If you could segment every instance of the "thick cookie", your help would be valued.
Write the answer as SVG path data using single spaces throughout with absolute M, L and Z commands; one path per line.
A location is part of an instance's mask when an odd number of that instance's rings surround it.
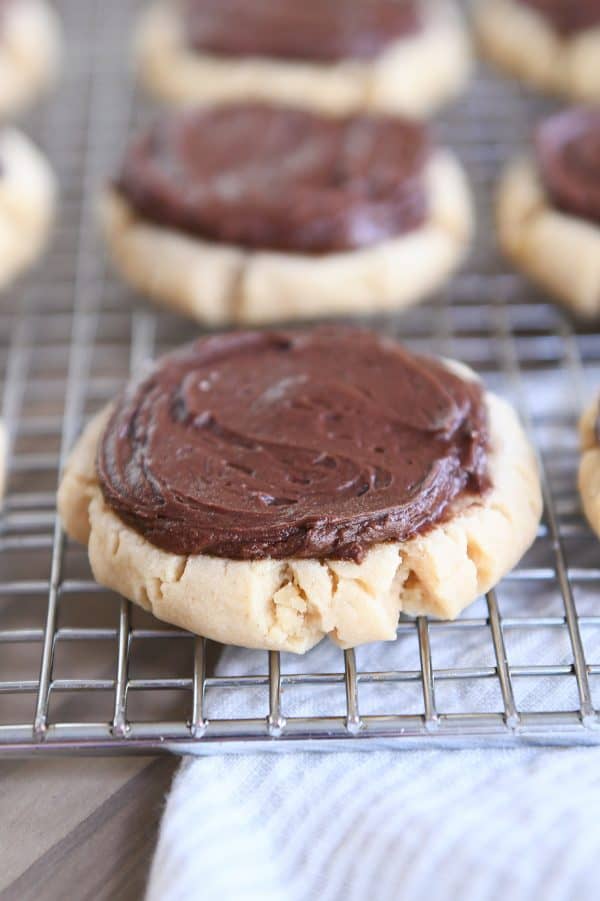
M 595 16 L 581 17 L 581 8 L 586 4 L 578 2 L 559 3 L 525 2 L 521 0 L 475 0 L 474 7 L 475 26 L 483 54 L 502 69 L 541 90 L 585 101 L 600 101 L 600 4 L 593 0 Z M 563 16 L 559 19 L 542 10 L 551 6 L 559 9 Z
M 6 484 L 6 468 L 7 446 L 7 439 L 6 428 L 3 421 L 0 419 L 0 500 L 4 496 Z
M 0 129 L 0 288 L 8 283 L 38 257 L 45 245 L 56 202 L 56 185 L 54 176 L 47 162 L 38 149 L 21 133 L 13 129 Z
M 58 69 L 60 46 L 60 28 L 56 14 L 46 0 L 6 0 L 0 6 L 0 118 L 10 115 L 25 106 L 53 82 Z
M 421 27 L 387 43 L 368 59 L 363 52 L 355 58 L 317 59 L 313 46 L 305 47 L 306 59 L 296 46 L 293 58 L 270 56 L 257 50 L 246 53 L 206 52 L 191 46 L 186 33 L 184 16 L 176 3 L 160 0 L 144 16 L 138 33 L 136 56 L 142 80 L 153 93 L 170 102 L 180 104 L 219 104 L 244 101 L 260 101 L 301 107 L 331 115 L 346 115 L 358 112 L 401 114 L 420 117 L 429 115 L 466 85 L 471 69 L 470 46 L 463 24 L 453 3 L 448 0 L 423 0 Z M 351 28 L 352 21 L 361 17 L 347 5 L 338 4 L 337 17 L 344 21 L 324 23 L 321 31 L 334 34 L 340 41 Z M 248 21 L 245 26 L 251 35 L 256 31 L 249 0 L 241 6 Z M 311 17 L 331 16 L 331 4 L 320 7 L 312 0 Z M 258 19 L 269 14 L 259 8 L 254 15 Z M 234 28 L 238 17 L 233 10 L 229 17 Z M 282 15 L 276 7 L 273 16 Z
M 144 134 L 130 149 L 120 182 L 106 190 L 102 203 L 102 223 L 113 260 L 126 279 L 142 293 L 208 324 L 253 323 L 400 309 L 418 301 L 444 283 L 461 262 L 470 244 L 472 211 L 469 189 L 461 165 L 450 152 L 429 147 L 420 126 L 394 119 L 331 120 L 296 111 L 243 106 L 215 112 L 186 114 L 193 134 L 185 140 L 189 156 L 182 163 L 179 149 L 171 149 L 165 158 L 146 155 Z M 240 150 L 232 157 L 229 135 L 236 131 Z M 270 135 L 263 143 L 247 151 L 253 135 Z M 159 123 L 147 140 L 164 142 Z M 188 128 L 185 117 L 170 126 Z
M 510 163 L 501 181 L 498 195 L 497 218 L 500 243 L 504 251 L 521 269 L 579 316 L 590 319 L 600 315 L 600 110 L 586 109 L 572 109 L 546 120 L 537 131 L 536 155 Z
M 343 647 L 394 638 L 399 612 L 453 618 L 515 565 L 535 537 L 542 507 L 536 459 L 513 410 L 501 399 L 484 391 L 469 369 L 455 364 L 411 356 L 394 342 L 351 331 L 318 330 L 312 333 L 249 333 L 205 339 L 164 359 L 149 377 L 89 423 L 68 461 L 59 491 L 59 509 L 67 532 L 87 546 L 95 578 L 165 620 L 221 642 L 304 653 L 326 635 Z
M 581 456 L 579 471 L 579 489 L 584 512 L 591 526 L 598 536 L 600 536 L 600 445 L 598 425 L 600 417 L 600 407 L 597 400 L 586 410 L 581 419 L 580 424 Z

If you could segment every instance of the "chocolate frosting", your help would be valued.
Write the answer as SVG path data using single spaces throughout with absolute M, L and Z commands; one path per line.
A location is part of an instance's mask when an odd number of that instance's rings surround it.
M 261 57 L 329 63 L 344 59 L 372 59 L 393 42 L 420 30 L 419 3 L 415 0 L 183 0 L 183 20 L 187 42 L 194 50 L 232 57 Z
M 600 26 L 600 0 L 517 0 L 523 5 L 530 7 L 547 19 L 556 31 L 567 37 L 585 30 Z
M 130 145 L 116 186 L 139 215 L 158 224 L 180 230 L 208 240 L 254 248 L 309 253 L 341 251 L 370 245 L 421 226 L 427 215 L 427 200 L 423 172 L 429 153 L 428 134 L 422 125 L 392 118 L 357 117 L 340 121 L 301 111 L 252 104 L 168 115 L 159 120 Z
M 104 498 L 120 519 L 157 547 L 180 555 L 207 554 L 236 559 L 287 558 L 332 558 L 360 560 L 372 543 L 407 540 L 448 516 L 450 504 L 463 492 L 483 492 L 487 485 L 487 414 L 480 384 L 457 377 L 439 361 L 409 353 L 395 342 L 363 331 L 346 328 L 323 328 L 312 331 L 233 333 L 200 339 L 161 360 L 146 378 L 129 388 L 118 401 L 99 445 L 97 471 Z
M 600 108 L 577 107 L 548 118 L 538 127 L 535 138 L 536 154 L 542 181 L 553 203 L 561 210 L 600 223 Z

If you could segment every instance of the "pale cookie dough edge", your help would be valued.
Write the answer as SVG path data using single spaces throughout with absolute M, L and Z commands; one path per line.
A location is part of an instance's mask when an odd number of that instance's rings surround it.
M 495 585 L 519 560 L 536 537 L 542 506 L 536 458 L 511 407 L 495 395 L 487 393 L 491 438 L 489 466 L 493 488 L 481 499 L 458 503 L 450 520 L 405 543 L 385 543 L 372 547 L 362 563 L 309 560 L 234 561 L 203 555 L 184 557 L 160 551 L 121 521 L 105 504 L 95 473 L 96 448 L 110 410 L 105 410 L 91 421 L 70 456 L 59 488 L 58 508 L 67 533 L 87 546 L 91 565 L 96 581 L 132 600 L 162 620 L 226 644 L 303 653 L 327 635 L 342 648 L 395 637 L 399 612 L 453 619 L 471 602 Z
M 7 127 L 0 129 L 0 158 L 4 170 L 0 179 L 0 287 L 4 287 L 39 257 L 46 245 L 57 202 L 57 183 L 48 161 L 33 143 L 24 135 L 15 129 Z
M 600 225 L 560 211 L 552 206 L 539 179 L 534 161 L 529 158 L 521 158 L 508 165 L 500 181 L 497 198 L 497 225 L 500 244 L 504 252 L 525 273 L 582 318 L 591 319 L 600 315 Z
M 444 283 L 462 261 L 469 247 L 473 226 L 473 211 L 469 187 L 462 167 L 451 152 L 436 150 L 425 171 L 430 212 L 428 221 L 421 228 L 366 249 L 315 256 L 287 253 L 252 251 L 230 245 L 212 243 L 140 219 L 122 197 L 108 188 L 101 197 L 100 218 L 112 261 L 125 279 L 142 294 L 207 324 L 260 323 L 351 313 L 359 314 L 401 309 L 421 300 Z
M 518 4 L 512 0 L 473 0 L 475 31 L 483 55 L 503 70 L 541 90 L 589 101 L 600 100 L 600 69 L 597 62 L 600 57 L 600 28 L 595 28 L 574 36 L 565 38 L 558 34 L 537 11 Z
M 580 433 L 581 455 L 578 476 L 578 486 L 583 509 L 586 517 L 595 533 L 600 537 L 600 444 L 596 436 L 596 424 L 600 411 L 600 407 L 597 400 L 586 409 L 581 418 L 579 428 Z
M 456 7 L 445 0 L 427 0 L 428 13 L 425 27 L 419 35 L 398 40 L 370 63 L 348 60 L 330 64 L 291 62 L 257 57 L 239 60 L 191 51 L 186 46 L 175 10 L 162 0 L 158 1 L 142 17 L 136 37 L 134 55 L 141 80 L 154 95 L 174 104 L 207 103 L 220 104 L 251 100 L 282 103 L 312 109 L 328 115 L 345 115 L 358 112 L 401 113 L 414 116 L 427 116 L 465 86 L 471 72 L 472 56 L 467 30 Z
M 8 439 L 6 427 L 4 421 L 0 418 L 0 502 L 4 498 L 7 476 L 7 459 Z
M 62 40 L 61 29 L 58 16 L 47 0 L 20 0 L 13 4 L 9 4 L 3 12 L 3 23 L 0 38 L 0 116 L 7 116 L 20 110 L 29 104 L 36 96 L 50 88 L 56 79 L 59 69 Z

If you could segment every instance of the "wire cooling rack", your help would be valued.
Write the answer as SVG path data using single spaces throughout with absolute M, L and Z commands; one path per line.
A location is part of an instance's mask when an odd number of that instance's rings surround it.
M 67 750 L 210 752 L 228 750 L 437 745 L 600 742 L 600 546 L 582 518 L 576 490 L 577 444 L 576 423 L 582 404 L 600 382 L 600 336 L 575 330 L 567 318 L 508 268 L 495 251 L 492 234 L 493 187 L 502 163 L 525 143 L 532 120 L 550 106 L 487 72 L 479 73 L 468 95 L 439 122 L 439 136 L 458 150 L 468 170 L 477 198 L 479 233 L 470 263 L 444 294 L 400 317 L 377 318 L 371 325 L 404 338 L 410 346 L 458 357 L 480 371 L 491 386 L 516 402 L 540 453 L 547 511 L 536 544 L 513 574 L 454 623 L 401 620 L 397 641 L 343 653 L 324 643 L 304 657 L 223 649 L 162 624 L 94 583 L 84 550 L 65 540 L 55 513 L 55 494 L 61 463 L 82 426 L 146 360 L 190 337 L 192 326 L 174 315 L 153 311 L 108 274 L 94 223 L 95 190 L 112 171 L 134 120 L 147 116 L 130 79 L 128 49 L 139 2 L 96 0 L 60 0 L 66 34 L 64 77 L 58 90 L 24 125 L 47 151 L 61 180 L 62 205 L 52 248 L 35 273 L 4 294 L 0 304 L 0 373 L 3 379 L 3 416 L 9 432 L 7 491 L 0 523 L 0 752 L 17 753 Z

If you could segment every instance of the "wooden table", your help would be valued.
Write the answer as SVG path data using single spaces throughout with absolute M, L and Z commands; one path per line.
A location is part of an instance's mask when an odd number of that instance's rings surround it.
M 178 763 L 175 757 L 140 758 L 132 757 L 100 758 L 71 758 L 3 761 L 0 765 L 0 901 L 77 901 L 103 899 L 114 901 L 135 901 L 143 896 L 165 798 Z

